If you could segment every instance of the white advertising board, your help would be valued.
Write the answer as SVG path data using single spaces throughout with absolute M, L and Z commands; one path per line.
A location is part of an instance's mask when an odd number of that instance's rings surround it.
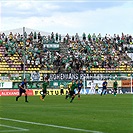
M 12 88 L 12 82 L 0 82 L 0 89 L 5 88 Z
M 102 87 L 102 85 L 103 81 L 99 80 L 87 80 L 87 87 L 91 87 L 94 86 L 95 88 L 96 84 L 98 84 L 98 87 Z

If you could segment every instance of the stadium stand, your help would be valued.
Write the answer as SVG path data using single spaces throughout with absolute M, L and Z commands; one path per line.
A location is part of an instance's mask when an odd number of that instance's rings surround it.
M 133 37 L 130 35 L 125 35 L 123 32 L 121 36 L 115 34 L 112 36 L 107 34 L 102 38 L 101 34 L 95 35 L 95 33 L 86 35 L 84 32 L 81 38 L 76 32 L 76 35 L 71 36 L 70 37 L 68 33 L 66 36 L 61 36 L 61 34 L 55 33 L 57 34 L 52 33 L 46 36 L 41 34 L 40 32 L 32 31 L 29 34 L 25 32 L 24 35 L 20 33 L 14 33 L 10 32 L 10 34 L 0 33 L 0 74 L 6 73 L 8 75 L 12 74 L 23 73 L 24 65 L 25 61 L 25 69 L 26 73 L 32 73 L 35 71 L 39 71 L 41 75 L 44 73 L 59 73 L 61 72 L 66 73 L 70 72 L 72 73 L 76 72 L 81 73 L 95 73 L 114 72 L 118 72 L 133 73 L 133 61 L 132 57 L 133 51 Z M 130 54 L 132 56 L 129 56 L 129 52 Z M 19 80 L 18 78 L 14 80 Z

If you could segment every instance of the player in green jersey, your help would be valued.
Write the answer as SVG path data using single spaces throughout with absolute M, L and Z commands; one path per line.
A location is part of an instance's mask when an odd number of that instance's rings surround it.
M 44 99 L 46 95 L 47 91 L 47 87 L 49 83 L 48 82 L 48 78 L 45 78 L 45 79 L 42 85 L 42 93 L 40 97 L 40 99 L 44 101 Z
M 75 89 L 78 88 L 78 80 L 75 82 L 73 79 L 72 81 L 72 85 L 70 89 L 71 89 L 70 92 L 70 96 L 72 97 L 70 103 L 73 101 L 76 95 L 75 94 Z
M 116 96 L 118 85 L 118 83 L 116 79 L 113 84 L 114 92 L 114 96 Z

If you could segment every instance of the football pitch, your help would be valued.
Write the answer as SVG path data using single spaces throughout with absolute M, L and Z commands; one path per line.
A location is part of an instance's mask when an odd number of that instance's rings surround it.
M 44 101 L 40 100 L 39 96 L 28 96 L 29 103 L 24 103 L 24 96 L 20 97 L 19 101 L 15 101 L 15 97 L 0 97 L 0 132 L 11 133 L 9 132 L 18 133 L 87 133 L 85 132 L 92 133 L 133 133 L 133 95 L 129 94 L 121 94 L 116 96 L 109 94 L 104 96 L 96 95 L 82 95 L 80 100 L 76 97 L 72 103 L 70 103 L 70 99 L 65 100 L 65 96 L 46 96 Z

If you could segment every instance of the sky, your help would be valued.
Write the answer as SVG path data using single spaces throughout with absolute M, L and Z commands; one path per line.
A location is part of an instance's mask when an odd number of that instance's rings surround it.
M 97 36 L 100 32 L 104 37 L 106 33 L 107 34 L 120 34 L 120 36 L 122 32 L 125 34 L 132 34 L 133 36 L 133 0 L 0 0 L 0 31 L 11 30 L 13 29 L 25 27 L 37 30 L 48 32 L 52 32 L 56 33 L 57 32 L 60 34 L 65 34 L 74 35 L 77 33 L 80 35 L 82 35 L 84 31 L 87 34 L 91 34 L 96 33 Z

